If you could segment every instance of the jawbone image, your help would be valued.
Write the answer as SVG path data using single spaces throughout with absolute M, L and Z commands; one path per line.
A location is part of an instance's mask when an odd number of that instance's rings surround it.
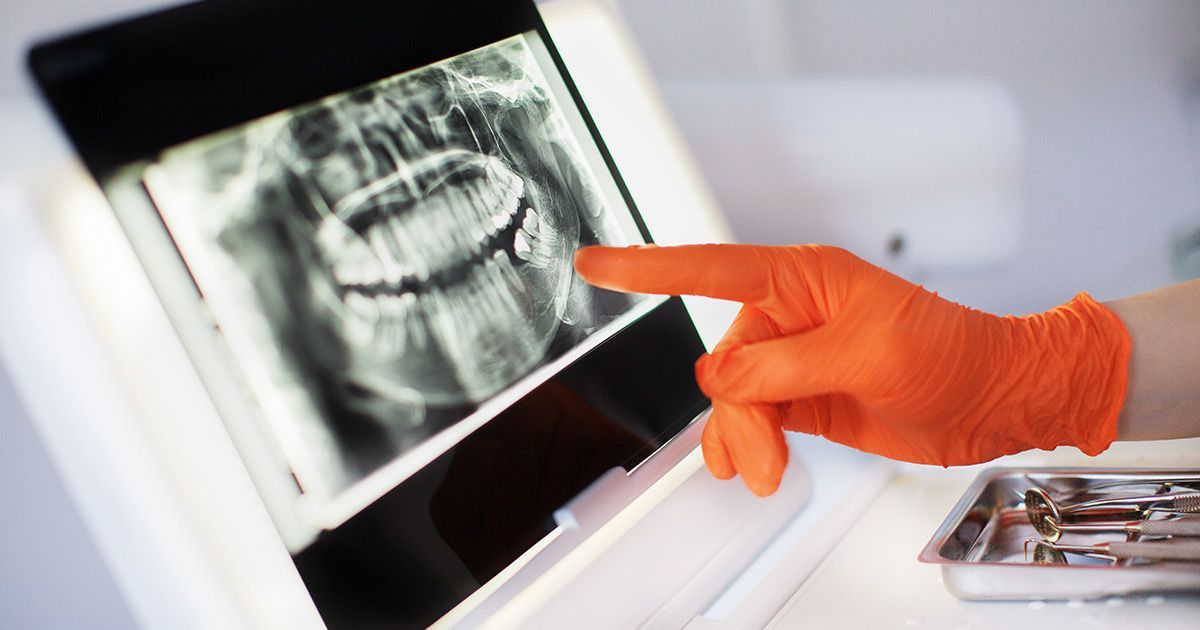
M 258 394 L 267 389 L 281 405 L 264 411 L 290 458 L 300 455 L 328 491 L 340 490 L 464 417 L 538 367 L 559 356 L 644 299 L 591 289 L 573 274 L 572 253 L 583 245 L 642 243 L 626 207 L 611 208 L 526 40 L 517 37 L 183 145 L 164 153 L 147 185 L 201 291 L 209 298 L 218 325 L 243 331 L 231 349 L 240 362 L 258 365 L 265 378 L 250 381 Z

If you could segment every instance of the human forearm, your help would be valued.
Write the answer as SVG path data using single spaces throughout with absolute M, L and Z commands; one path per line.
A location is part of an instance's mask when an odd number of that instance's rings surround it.
M 1200 280 L 1193 280 L 1105 304 L 1126 324 L 1133 342 L 1125 400 L 1118 425 L 1118 440 L 1147 440 L 1189 437 L 1200 437 Z

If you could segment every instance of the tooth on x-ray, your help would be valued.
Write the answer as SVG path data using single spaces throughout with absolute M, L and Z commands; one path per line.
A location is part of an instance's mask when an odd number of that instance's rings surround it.
M 341 462 L 339 485 L 345 485 L 464 416 L 547 361 L 565 352 L 601 325 L 633 307 L 635 298 L 606 297 L 604 309 L 593 307 L 592 290 L 572 275 L 572 254 L 581 244 L 629 242 L 630 236 L 615 230 L 610 208 L 546 77 L 523 37 L 517 37 L 346 93 L 277 114 L 167 152 L 159 163 L 165 182 L 151 182 L 152 193 L 167 191 L 164 215 L 170 227 L 172 213 L 198 213 L 201 234 L 181 246 L 185 258 L 218 257 L 230 275 L 196 279 L 206 293 L 213 282 L 240 288 L 238 312 L 217 315 L 260 323 L 259 349 L 235 348 L 235 352 L 275 352 L 273 380 L 289 399 L 306 401 L 311 427 L 327 432 L 334 451 L 316 458 Z M 381 438 L 391 449 L 379 456 Z

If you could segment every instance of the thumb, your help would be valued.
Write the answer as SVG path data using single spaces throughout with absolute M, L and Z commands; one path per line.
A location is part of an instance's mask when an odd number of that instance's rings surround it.
M 870 363 L 871 355 L 879 351 L 868 346 L 847 343 L 847 338 L 837 326 L 828 324 L 812 331 L 750 344 L 703 357 L 697 362 L 696 373 L 699 386 L 709 398 L 738 403 L 765 402 L 782 402 L 834 392 L 856 393 L 862 389 L 863 367 Z
M 788 452 L 778 408 L 773 405 L 736 405 L 714 399 L 712 420 L 716 420 L 720 438 L 726 449 L 730 462 L 742 479 L 747 488 L 760 497 L 770 496 L 779 486 L 788 461 Z
M 709 414 L 702 432 L 701 443 L 703 457 L 710 472 L 714 477 L 724 480 L 729 479 L 736 475 L 737 471 L 721 436 L 717 420 L 716 411 Z

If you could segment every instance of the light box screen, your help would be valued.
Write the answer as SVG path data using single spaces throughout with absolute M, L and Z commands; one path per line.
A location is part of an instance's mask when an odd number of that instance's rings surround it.
M 168 149 L 146 171 L 146 186 L 264 408 L 269 423 L 307 495 L 329 497 L 328 522 L 340 522 L 435 457 L 567 362 L 661 300 L 596 290 L 573 274 L 572 254 L 584 245 L 643 243 L 639 229 L 593 146 L 587 152 L 577 136 L 587 130 L 557 77 L 538 33 L 528 33 Z

